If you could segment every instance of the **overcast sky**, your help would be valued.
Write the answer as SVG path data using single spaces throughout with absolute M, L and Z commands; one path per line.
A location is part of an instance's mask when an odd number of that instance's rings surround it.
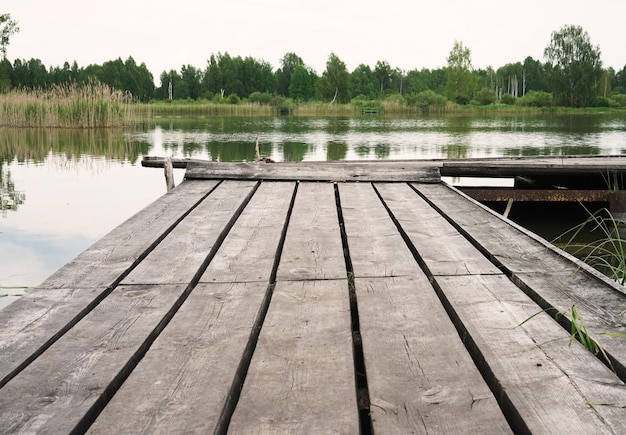
M 543 51 L 550 42 L 551 33 L 568 24 L 580 25 L 589 33 L 592 44 L 600 46 L 604 66 L 620 70 L 626 65 L 626 48 L 623 25 L 626 14 L 626 0 L 528 0 L 521 2 L 494 0 L 432 0 L 428 1 L 390 0 L 169 0 L 0 0 L 0 13 L 10 13 L 22 30 L 11 39 L 7 54 L 9 60 L 38 58 L 47 66 L 62 66 L 65 61 L 76 61 L 80 67 L 131 56 L 139 63 L 145 63 L 157 82 L 161 72 L 189 64 L 204 70 L 211 54 L 228 52 L 232 56 L 251 57 L 268 62 L 276 69 L 285 53 L 294 52 L 321 75 L 332 51 L 353 71 L 361 63 L 374 67 L 377 61 L 387 61 L 392 67 L 405 70 L 443 67 L 456 39 L 471 50 L 472 63 L 475 68 L 497 67 L 524 60 L 528 55 L 543 62 Z

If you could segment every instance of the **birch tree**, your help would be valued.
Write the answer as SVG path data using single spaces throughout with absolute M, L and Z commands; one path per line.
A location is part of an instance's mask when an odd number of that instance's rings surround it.
M 594 105 L 598 91 L 598 87 L 602 74 L 601 52 L 598 46 L 593 46 L 587 33 L 581 26 L 569 25 L 552 33 L 551 42 L 544 51 L 544 56 L 548 65 L 549 77 L 557 104 L 567 105 L 573 107 L 581 107 Z
M 474 76 L 472 72 L 471 55 L 469 48 L 466 48 L 460 41 L 455 41 L 454 45 L 447 59 L 448 65 L 446 69 L 446 77 L 445 93 L 447 98 L 452 101 L 462 104 L 467 104 L 471 99 L 475 90 L 476 85 Z
M 0 53 L 3 59 L 6 58 L 6 52 L 11 36 L 19 31 L 19 28 L 16 21 L 12 19 L 10 14 L 0 14 Z

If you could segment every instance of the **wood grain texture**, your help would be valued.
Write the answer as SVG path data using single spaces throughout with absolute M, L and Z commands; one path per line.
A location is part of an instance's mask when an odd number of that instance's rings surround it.
M 566 270 L 571 265 L 571 261 L 564 261 L 552 252 L 546 246 L 514 228 L 511 224 L 494 213 L 490 212 L 476 202 L 467 199 L 443 184 L 432 189 L 425 185 L 414 184 L 417 190 L 424 195 L 465 230 L 469 232 L 476 239 L 489 244 L 489 256 L 509 266 L 511 270 L 518 272 L 543 272 L 547 270 L 558 271 Z
M 68 321 L 84 310 L 87 304 L 100 295 L 101 291 L 93 288 L 83 289 L 48 289 L 29 292 L 19 300 L 0 311 L 0 380 L 6 381 L 5 377 L 14 371 L 26 361 L 43 345 L 56 339 L 59 331 L 66 327 Z
M 378 162 L 301 162 L 295 163 L 287 162 L 273 163 L 255 162 L 233 163 L 207 162 L 203 163 L 193 162 L 188 163 L 185 175 L 186 179 L 236 179 L 269 180 L 331 181 L 341 182 L 350 181 L 401 181 L 440 182 L 439 169 L 435 163 L 428 161 L 412 161 L 390 162 L 376 161 Z
M 346 271 L 343 250 L 339 228 L 338 217 L 333 184 L 329 183 L 314 183 L 304 182 L 299 185 L 289 226 L 287 232 L 285 244 L 277 275 L 278 280 L 305 280 L 346 278 Z
M 569 334 L 504 276 L 484 275 L 436 277 L 436 281 L 492 372 L 496 379 L 495 384 L 500 385 L 522 418 L 531 433 L 624 433 L 626 426 L 623 409 L 609 406 L 593 406 L 589 403 L 626 404 L 626 385 L 590 352 L 575 341 L 569 346 Z M 531 320 L 520 324 L 534 315 Z
M 180 433 L 206 433 L 213 432 L 227 396 L 263 298 L 267 283 L 236 283 L 199 284 L 120 389 L 89 430 L 90 434 L 135 433 L 165 434 Z
M 223 183 L 179 224 L 122 282 L 126 284 L 160 284 L 189 283 L 204 261 L 231 219 L 255 186 L 255 182 L 245 181 L 231 181 Z
M 419 191 L 425 195 L 475 239 L 512 273 L 514 281 L 520 286 L 527 288 L 571 320 L 571 315 L 566 312 L 575 304 L 591 336 L 598 341 L 607 352 L 619 360 L 622 365 L 626 364 L 626 341 L 605 333 L 626 334 L 626 296 L 623 292 L 623 287 L 609 281 L 604 277 L 599 277 L 597 272 L 548 243 L 496 215 L 475 202 L 469 200 L 443 185 L 437 186 L 416 185 Z
M 261 281 L 268 282 L 275 259 L 277 248 L 282 232 L 295 186 L 295 183 L 272 182 L 274 183 L 262 183 L 252 199 L 237 221 L 235 225 L 211 262 L 201 279 L 202 282 L 228 282 Z
M 413 256 L 370 183 L 346 183 L 338 185 L 346 231 L 349 237 L 349 247 L 355 276 L 362 277 L 377 277 L 412 276 L 419 268 Z
M 37 288 L 23 296 L 8 307 L 0 311 L 0 381 L 23 364 L 43 346 L 59 337 L 65 327 L 87 311 L 89 306 L 102 296 L 115 281 L 154 243 L 191 207 L 203 198 L 216 185 L 214 181 L 206 182 L 192 181 L 183 183 L 130 218 L 54 274 Z
M 418 273 L 411 277 L 355 279 L 359 307 L 360 321 L 371 403 L 371 413 L 375 432 L 388 434 L 425 433 L 509 433 L 510 429 L 493 395 L 474 364 L 426 277 Z
M 563 156 L 545 157 L 536 157 L 504 158 L 482 159 L 445 160 L 441 164 L 441 174 L 445 176 L 484 176 L 500 177 L 524 175 L 557 175 L 561 174 L 592 175 L 599 175 L 606 174 L 607 170 L 618 171 L 626 171 L 626 158 L 622 156 Z
M 427 265 L 433 275 L 452 275 L 502 273 L 467 241 L 459 232 L 421 198 L 406 184 L 387 184 L 375 184 L 383 199 Z
M 436 204 L 435 209 L 406 183 L 260 182 L 233 180 L 221 182 L 188 180 L 105 237 L 48 280 L 45 288 L 34 291 L 0 312 L 0 374 L 8 380 L 0 390 L 0 433 L 69 433 L 93 408 L 106 405 L 91 429 L 92 433 L 176 433 L 213 431 L 226 400 L 230 404 L 251 354 L 251 362 L 230 427 L 230 433 L 359 433 L 349 292 L 345 256 L 349 253 L 354 270 L 362 343 L 368 378 L 372 419 L 376 433 L 481 433 L 509 431 L 502 413 L 536 433 L 626 433 L 624 409 L 614 405 L 626 405 L 626 385 L 577 342 L 568 347 L 568 332 L 543 312 L 520 326 L 521 322 L 541 310 L 519 287 L 564 311 L 575 304 L 589 331 L 614 357 L 626 362 L 624 339 L 599 334 L 604 331 L 625 332 L 625 293 L 544 242 L 442 184 L 414 184 L 418 191 Z M 270 272 L 280 245 L 282 250 L 273 296 L 253 356 L 250 335 L 265 311 L 259 311 L 268 293 Z M 349 250 L 342 243 L 334 188 L 338 189 Z M 294 188 L 298 188 L 283 246 L 279 243 Z M 478 365 L 505 409 L 501 412 L 474 364 Z M 412 247 L 434 276 L 425 276 L 413 255 Z M 511 274 L 510 281 L 489 259 Z M 488 253 L 486 258 L 468 238 Z M 386 204 L 398 222 L 391 221 Z
M 349 248 L 354 271 L 362 340 L 369 388 L 373 426 L 376 433 L 508 433 L 510 429 L 494 397 L 474 364 L 447 315 L 427 277 L 421 270 L 371 185 L 361 183 L 339 185 L 343 215 Z
M 358 433 L 358 415 L 355 390 L 355 377 L 352 358 L 352 343 L 347 280 L 326 280 L 322 281 L 294 281 L 277 283 L 241 395 L 229 428 L 229 433 L 238 434 L 265 433 Z
M 7 433 L 68 433 L 75 428 L 90 408 L 101 396 L 138 350 L 184 290 L 184 286 L 119 286 L 96 308 L 31 364 L 3 387 L 0 396 L 0 428 Z
M 168 193 L 164 195 L 117 227 L 50 277 L 38 287 L 45 288 L 65 287 L 70 288 L 103 287 L 109 286 L 141 256 L 156 240 L 194 205 L 204 197 L 218 183 L 213 181 L 209 182 L 185 181 Z

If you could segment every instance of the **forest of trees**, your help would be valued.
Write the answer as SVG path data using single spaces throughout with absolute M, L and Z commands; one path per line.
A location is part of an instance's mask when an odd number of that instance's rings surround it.
M 266 61 L 249 57 L 231 56 L 227 53 L 211 54 L 203 67 L 184 65 L 179 70 L 163 71 L 156 86 L 153 76 L 144 63 L 138 64 L 132 57 L 108 61 L 101 65 L 80 66 L 75 62 L 49 68 L 37 59 L 15 59 L 12 63 L 4 55 L 0 63 L 0 90 L 45 88 L 72 83 L 80 84 L 95 80 L 131 94 L 141 102 L 160 100 L 206 100 L 235 104 L 245 100 L 268 105 L 287 98 L 297 102 L 318 101 L 344 103 L 357 99 L 368 101 L 395 98 L 408 104 L 425 106 L 453 101 L 459 104 L 488 104 L 557 105 L 577 107 L 604 106 L 626 106 L 626 64 L 621 71 L 602 67 L 599 47 L 594 47 L 583 29 L 576 26 L 567 26 L 552 33 L 552 39 L 545 51 L 545 62 L 528 57 L 516 63 L 503 65 L 498 68 L 474 69 L 471 64 L 471 51 L 460 42 L 455 42 L 447 60 L 449 65 L 436 69 L 418 69 L 404 71 L 380 60 L 372 67 L 361 63 L 350 73 L 343 61 L 331 52 L 324 71 L 319 74 L 311 68 L 295 53 L 285 54 L 276 70 Z

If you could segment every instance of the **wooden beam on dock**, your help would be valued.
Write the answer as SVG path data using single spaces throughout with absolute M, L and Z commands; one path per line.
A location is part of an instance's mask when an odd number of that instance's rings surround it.
M 550 175 L 554 176 L 571 175 L 583 175 L 606 176 L 611 173 L 615 174 L 626 173 L 626 156 L 620 155 L 616 156 L 563 156 L 504 158 L 490 158 L 454 160 L 441 160 L 441 175 L 456 177 L 508 177 L 538 175 Z
M 417 161 L 395 162 L 370 162 L 304 162 L 294 163 L 290 162 L 274 163 L 257 162 L 229 163 L 211 162 L 199 163 L 189 161 L 185 177 L 189 179 L 239 179 L 262 180 L 288 180 L 313 181 L 356 182 L 379 181 L 397 182 L 404 181 L 412 181 L 428 183 L 436 183 L 441 181 L 438 166 L 430 162 Z
M 609 194 L 608 190 L 559 189 L 525 189 L 503 188 L 488 188 L 466 187 L 459 187 L 459 190 L 478 201 L 491 202 L 523 201 L 538 202 L 607 202 Z
M 164 168 L 167 159 L 166 157 L 150 156 L 144 156 L 141 162 L 142 167 L 153 168 Z M 206 163 L 206 161 L 197 159 L 185 158 L 171 158 L 173 168 L 180 169 L 185 169 L 189 162 L 202 162 Z

